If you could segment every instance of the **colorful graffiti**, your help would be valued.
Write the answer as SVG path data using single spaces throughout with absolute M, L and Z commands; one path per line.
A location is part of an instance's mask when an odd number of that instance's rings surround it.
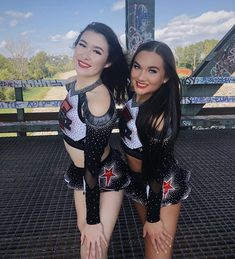
M 10 80 L 0 81 L 0 87 L 9 87 L 18 88 L 35 87 L 63 87 L 68 82 L 64 80 L 46 80 L 42 79 L 40 80 Z
M 204 85 L 212 84 L 216 85 L 217 84 L 234 83 L 235 83 L 235 77 L 185 77 L 187 78 L 182 78 L 181 81 L 184 86 L 189 85 L 201 85 L 206 84 Z
M 154 1 L 148 1 L 144 0 L 146 1 L 139 1 L 140 3 L 138 4 L 134 1 L 128 1 L 127 4 L 127 26 L 126 30 L 127 34 L 127 47 L 129 55 L 133 55 L 133 54 L 139 45 L 144 42 L 155 39 L 154 38 Z
M 21 101 L 2 102 L 0 102 L 0 109 L 6 109 L 10 108 L 15 109 L 32 108 L 37 108 L 54 107 L 59 107 L 61 103 L 61 101 L 57 100 L 52 100 L 50 101 L 29 101 L 25 102 Z
M 211 76 L 217 76 L 215 77 L 222 76 L 229 76 L 234 72 L 235 68 L 235 34 L 227 44 L 227 46 L 218 53 L 218 55 L 219 61 L 215 63 L 215 65 L 211 68 L 210 72 Z
M 181 100 L 181 104 L 198 104 L 215 103 L 235 103 L 235 96 L 214 96 L 210 97 L 183 97 Z
M 219 42 L 200 65 L 196 68 L 192 75 L 195 76 L 201 76 L 224 77 L 228 77 L 232 75 L 235 70 L 235 25 L 233 25 L 233 26 L 227 33 Z
M 68 82 L 65 80 L 45 80 L 41 79 L 43 80 L 8 80 L 0 81 L 0 88 L 9 87 L 15 88 L 38 87 L 61 87 L 65 86 Z M 199 85 L 206 84 L 204 85 L 213 84 L 220 84 L 231 83 L 235 83 L 235 77 L 229 76 L 231 77 L 189 77 L 183 78 L 182 77 L 181 82 L 184 86 L 191 85 Z

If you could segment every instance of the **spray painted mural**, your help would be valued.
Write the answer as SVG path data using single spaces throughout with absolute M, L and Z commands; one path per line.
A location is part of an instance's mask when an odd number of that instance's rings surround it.
M 0 88 L 3 87 L 23 88 L 30 87 L 62 87 L 66 85 L 67 81 L 65 80 L 52 80 L 54 79 L 48 80 L 41 79 L 39 80 L 8 80 L 0 81 Z
M 233 36 L 228 42 L 226 48 L 220 50 L 217 56 L 217 59 L 214 63 L 210 71 L 211 76 L 230 76 L 233 72 L 235 69 L 235 35 L 233 35 Z
M 224 77 L 228 77 L 234 73 L 235 69 L 235 24 L 231 29 L 211 52 L 195 71 L 192 76 L 199 76 Z
M 154 19 L 155 1 L 153 0 L 138 0 L 140 1 L 134 0 L 133 0 L 126 1 L 126 41 L 128 52 L 130 56 L 134 53 L 138 46 L 142 43 L 154 39 Z

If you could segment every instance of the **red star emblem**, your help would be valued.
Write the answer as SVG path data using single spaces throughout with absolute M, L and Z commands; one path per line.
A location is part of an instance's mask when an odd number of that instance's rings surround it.
M 163 184 L 163 198 L 166 198 L 167 194 L 168 196 L 169 191 L 175 190 L 174 186 L 172 184 L 172 176 L 168 181 L 164 181 Z
M 104 168 L 104 172 L 101 176 L 101 177 L 105 177 L 106 179 L 106 186 L 110 186 L 109 185 L 111 178 L 111 177 L 115 177 L 117 175 L 113 173 L 113 167 L 109 168 L 111 169 Z

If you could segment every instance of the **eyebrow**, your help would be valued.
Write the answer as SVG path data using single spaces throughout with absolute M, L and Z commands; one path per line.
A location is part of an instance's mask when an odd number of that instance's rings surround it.
M 152 69 L 156 69 L 160 71 L 160 69 L 156 66 L 151 66 L 147 68 Z M 141 67 L 141 65 L 136 61 L 135 60 L 133 64 L 136 64 Z
M 92 46 L 96 49 L 98 49 L 102 51 L 103 52 L 104 52 L 103 48 L 102 48 L 98 46 Z M 87 46 L 88 44 L 85 40 L 81 39 L 80 39 L 80 42 L 82 42 L 86 44 Z

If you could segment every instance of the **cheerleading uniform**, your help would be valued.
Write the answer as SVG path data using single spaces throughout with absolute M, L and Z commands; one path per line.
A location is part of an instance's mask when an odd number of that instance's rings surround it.
M 156 222 L 160 220 L 160 207 L 175 204 L 187 198 L 191 189 L 189 185 L 190 172 L 187 171 L 180 167 L 174 156 L 174 144 L 170 139 L 171 133 L 171 129 L 168 129 L 167 133 L 162 145 L 161 146 L 157 136 L 151 139 L 148 149 L 150 154 L 154 154 L 155 150 L 160 148 L 160 157 L 158 157 L 158 168 L 154 168 L 155 172 L 151 170 L 152 174 L 151 178 L 147 180 L 144 168 L 146 164 L 153 158 L 145 158 L 143 151 L 143 146 L 138 136 L 136 124 L 136 120 L 139 110 L 138 105 L 133 98 L 128 101 L 122 110 L 120 117 L 119 123 L 121 138 L 121 144 L 124 151 L 127 154 L 142 161 L 142 172 L 135 172 L 129 169 L 129 173 L 131 180 L 131 184 L 127 187 L 126 192 L 127 196 L 147 207 L 147 220 L 150 222 Z
M 99 211 L 100 191 L 117 191 L 126 187 L 130 181 L 127 175 L 127 169 L 126 165 L 121 158 L 121 154 L 116 150 L 112 149 L 107 157 L 102 162 L 101 159 L 105 148 L 108 144 L 111 133 L 115 122 L 117 118 L 117 114 L 114 101 L 110 92 L 111 103 L 107 112 L 102 116 L 94 116 L 89 110 L 86 93 L 92 90 L 103 83 L 99 80 L 94 83 L 80 90 L 75 90 L 76 81 L 72 83 L 69 88 L 68 93 L 64 101 L 62 102 L 59 113 L 59 122 L 63 135 L 64 141 L 74 148 L 84 151 L 84 168 L 78 168 L 72 163 L 65 174 L 64 178 L 69 188 L 80 190 L 84 190 L 86 194 L 87 220 L 87 224 L 96 224 L 100 222 Z

